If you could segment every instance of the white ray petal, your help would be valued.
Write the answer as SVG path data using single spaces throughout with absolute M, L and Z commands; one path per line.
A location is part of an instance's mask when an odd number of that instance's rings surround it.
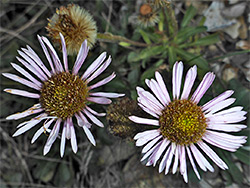
M 88 111 L 85 109 L 83 109 L 83 111 L 89 118 L 92 122 L 100 127 L 104 127 L 103 123 L 99 120 L 93 115 Z
M 65 120 L 64 124 L 61 137 L 60 149 L 60 153 L 61 159 L 63 157 L 65 149 L 66 139 L 66 125 L 65 125 L 67 122 Z
M 143 137 L 147 135 L 152 135 L 150 136 L 157 135 L 157 137 L 160 133 L 160 130 L 158 129 L 154 129 L 156 130 L 148 130 L 143 132 L 137 133 L 134 137 L 135 141 L 136 140 Z
M 81 79 L 86 80 L 89 76 L 91 74 L 101 65 L 106 57 L 106 52 L 104 52 L 90 65 L 82 76 Z
M 89 48 L 87 45 L 87 40 L 85 39 L 83 43 L 82 43 L 79 51 L 77 57 L 75 64 L 73 68 L 72 73 L 76 75 L 80 69 L 86 58 L 88 54 Z
M 42 133 L 46 133 L 48 128 L 49 128 L 51 124 L 54 120 L 55 119 L 52 119 L 46 123 L 44 123 L 44 124 L 41 128 L 37 130 L 33 137 L 31 141 L 31 143 L 34 143 Z
M 43 111 L 43 109 L 42 109 L 40 104 L 36 104 L 34 105 L 28 109 L 22 112 L 20 112 L 7 116 L 6 119 L 11 120 L 16 120 L 21 118 L 26 117 L 30 115 L 38 113 Z
M 94 138 L 90 130 L 85 126 L 83 126 L 83 128 L 85 132 L 85 133 L 87 136 L 87 137 L 91 143 L 95 146 L 96 146 L 96 143 Z
M 234 92 L 233 90 L 230 90 L 226 91 L 218 96 L 214 98 L 202 106 L 202 110 L 204 111 L 208 110 L 215 105 L 220 102 L 226 99 L 231 96 Z
M 65 40 L 62 34 L 60 33 L 59 33 L 61 41 L 63 55 L 63 59 L 65 71 L 68 72 L 68 67 L 67 52 Z
M 183 64 L 180 60 L 180 62 L 176 62 L 174 65 L 173 70 L 172 82 L 173 90 L 173 98 L 175 99 L 179 99 L 180 93 L 181 84 L 182 80 L 183 68 Z
M 159 72 L 155 72 L 155 76 L 160 88 L 161 88 L 161 90 L 165 97 L 167 101 L 167 105 L 170 101 L 171 103 L 171 100 L 165 84 L 162 77 Z
M 200 99 L 202 98 L 205 93 L 209 88 L 213 82 L 215 78 L 215 77 L 214 73 L 210 72 L 208 72 L 204 77 L 202 81 L 201 82 L 198 87 L 193 94 L 191 98 L 191 100 L 195 102 L 195 103 L 199 103 Z
M 18 65 L 14 63 L 11 63 L 11 64 L 13 67 L 15 69 L 20 73 L 30 80 L 32 82 L 38 86 L 40 89 L 42 85 L 42 83 L 40 82 L 31 75 L 25 70 L 21 67 Z
M 78 148 L 77 146 L 77 142 L 74 126 L 72 125 L 70 126 L 71 132 L 71 139 L 70 137 L 71 142 L 71 146 L 74 153 L 76 153 Z
M 99 87 L 108 83 L 116 77 L 116 74 L 113 72 L 111 75 L 104 79 L 100 81 L 93 85 L 89 86 L 89 90 Z
M 49 146 L 53 144 L 57 137 L 59 132 L 61 121 L 61 119 L 57 119 L 57 120 L 52 130 L 53 131 L 51 131 L 46 143 L 46 146 Z
M 34 89 L 39 90 L 40 90 L 40 87 L 38 86 L 34 83 L 18 76 L 13 74 L 7 73 L 2 73 L 2 75 L 10 79 L 20 83 Z
M 200 178 L 200 176 L 194 161 L 191 153 L 189 148 L 188 147 L 187 145 L 186 147 L 188 155 L 189 158 L 192 166 L 195 173 L 198 178 L 199 180 Z
M 208 145 L 201 141 L 197 143 L 202 150 L 209 156 L 209 158 L 213 160 L 217 165 L 218 166 L 222 169 L 224 170 L 229 168 L 227 166 L 219 157 Z
M 197 67 L 196 65 L 192 67 L 191 67 L 187 73 L 185 80 L 185 81 L 181 97 L 181 99 L 188 99 L 188 98 L 190 94 L 190 92 L 192 88 L 197 75 Z
M 159 126 L 159 121 L 157 120 L 150 119 L 138 117 L 136 116 L 129 116 L 129 119 L 134 122 L 139 124 L 143 124 L 152 125 Z
M 34 118 L 27 122 L 26 123 L 26 124 L 17 130 L 13 135 L 13 137 L 14 137 L 18 136 L 32 128 L 36 125 L 43 119 L 40 118 L 46 115 L 44 114 L 42 114 Z

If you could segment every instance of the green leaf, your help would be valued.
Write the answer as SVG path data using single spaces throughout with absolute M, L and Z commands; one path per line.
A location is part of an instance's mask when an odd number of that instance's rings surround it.
M 70 186 L 69 184 L 73 175 L 72 171 L 71 171 L 69 166 L 63 163 L 62 162 L 59 166 L 58 170 L 55 176 L 55 181 L 53 181 L 59 183 L 56 185 L 60 185 L 60 187 L 66 187 Z
M 229 88 L 234 90 L 235 91 L 234 96 L 237 99 L 235 103 L 233 104 L 235 105 L 239 105 L 244 107 L 244 110 L 250 110 L 250 97 L 249 99 L 250 94 L 250 90 L 242 85 L 239 81 L 240 80 L 235 79 L 231 79 L 229 82 Z
M 224 58 L 233 56 L 241 54 L 248 53 L 250 52 L 250 50 L 242 50 L 244 51 L 239 51 L 228 53 L 225 55 L 213 58 L 207 60 L 210 61 L 208 62 L 215 61 L 220 59 L 224 59 Z
M 242 173 L 232 160 L 232 158 L 229 152 L 220 150 L 218 149 L 217 151 L 220 156 L 222 159 L 228 166 L 228 171 L 232 177 L 234 182 L 239 183 L 237 184 L 242 184 L 243 179 L 243 175 Z
M 119 45 L 124 47 L 128 47 L 132 45 L 126 42 L 119 42 Z
M 178 33 L 174 40 L 175 40 L 177 44 L 179 44 L 185 41 L 190 37 L 195 35 L 206 31 L 207 29 L 206 27 L 202 26 L 198 26 L 196 27 L 190 27 L 182 28 Z
M 137 85 L 140 73 L 140 71 L 139 66 L 138 68 L 134 68 L 128 75 L 128 81 L 132 87 L 135 87 Z
M 165 59 L 160 59 L 160 60 L 156 62 L 153 66 L 149 67 L 146 71 L 145 70 L 141 76 L 141 79 L 142 83 L 145 79 L 149 78 L 148 79 L 153 77 L 156 70 L 159 66 L 163 64 L 164 60 Z
M 183 28 L 187 26 L 190 22 L 192 18 L 196 15 L 197 10 L 191 5 L 186 12 L 183 19 L 181 23 L 181 27 Z
M 189 44 L 185 45 L 185 47 L 196 46 L 204 46 L 216 43 L 219 41 L 219 38 L 217 34 L 212 34 L 214 35 L 209 35 L 205 37 L 197 39 L 198 40 L 194 42 Z
M 196 56 L 198 55 L 193 54 L 178 48 L 175 48 L 177 54 L 185 60 L 186 60 L 186 64 L 187 62 L 190 66 L 195 65 L 197 65 L 202 71 L 202 73 L 204 73 L 208 71 L 209 69 L 208 62 L 200 55 Z
M 239 149 L 234 153 L 232 154 L 234 155 L 242 162 L 248 165 L 250 165 L 250 159 L 249 161 L 250 151 L 248 151 L 244 149 L 241 148 Z
M 166 50 L 163 46 L 152 46 L 154 47 L 149 47 L 145 49 L 140 52 L 137 53 L 133 52 L 135 53 L 130 53 L 129 58 L 128 56 L 128 61 L 130 62 L 134 62 L 139 61 L 144 59 L 148 59 L 154 56 L 158 55 L 162 53 Z
M 151 42 L 149 36 L 148 37 L 149 34 L 140 29 L 139 32 L 141 35 L 143 39 L 147 44 L 151 44 Z
M 170 46 L 168 49 L 168 58 L 170 66 L 172 67 L 177 59 L 175 49 L 174 47 Z

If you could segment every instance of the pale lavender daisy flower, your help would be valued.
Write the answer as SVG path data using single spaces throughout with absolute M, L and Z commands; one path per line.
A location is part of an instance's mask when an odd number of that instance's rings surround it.
M 229 97 L 233 94 L 233 90 L 228 90 L 200 107 L 198 104 L 200 100 L 211 85 L 216 76 L 211 72 L 207 73 L 193 94 L 190 95 L 191 90 L 197 74 L 197 67 L 193 66 L 187 73 L 184 84 L 183 89 L 181 94 L 181 86 L 183 70 L 183 62 L 175 62 L 173 69 L 172 85 L 173 95 L 172 101 L 168 92 L 161 75 L 156 71 L 155 76 L 156 80 L 145 80 L 146 84 L 152 91 L 154 95 L 137 86 L 138 100 L 139 106 L 146 112 L 156 118 L 154 119 L 149 119 L 133 116 L 129 117 L 131 121 L 141 124 L 153 125 L 159 128 L 138 133 L 134 138 L 136 141 L 136 146 L 140 146 L 145 145 L 142 150 L 143 156 L 141 161 L 147 159 L 146 166 L 156 165 L 157 161 L 161 158 L 159 166 L 159 174 L 164 170 L 166 175 L 169 171 L 173 159 L 172 172 L 176 173 L 178 166 L 180 172 L 183 177 L 185 182 L 188 182 L 187 169 L 187 157 L 189 159 L 196 175 L 200 179 L 196 164 L 204 171 L 214 171 L 213 167 L 204 156 L 201 151 L 202 151 L 214 162 L 222 169 L 228 169 L 227 165 L 221 159 L 211 148 L 208 144 L 233 152 L 235 151 L 246 142 L 246 136 L 236 136 L 221 132 L 237 132 L 246 127 L 246 125 L 237 123 L 246 119 L 246 113 L 241 106 L 233 107 L 225 110 L 221 110 L 234 103 L 235 99 Z
M 10 120 L 16 120 L 34 114 L 38 115 L 28 121 L 22 123 L 17 126 L 18 130 L 14 133 L 14 137 L 19 135 L 27 131 L 41 122 L 44 121 L 42 126 L 37 130 L 30 143 L 34 143 L 43 132 L 50 132 L 49 136 L 45 145 L 43 152 L 45 156 L 50 150 L 52 145 L 58 136 L 60 128 L 62 130 L 61 137 L 60 152 L 61 158 L 64 154 L 66 138 L 70 139 L 73 152 L 77 153 L 77 141 L 75 132 L 75 128 L 73 124 L 73 117 L 75 117 L 78 125 L 83 129 L 87 137 L 92 144 L 96 145 L 95 139 L 90 131 L 91 124 L 88 120 L 100 127 L 104 127 L 103 123 L 95 117 L 98 116 L 105 116 L 105 113 L 98 113 L 89 107 L 89 103 L 108 104 L 112 102 L 109 98 L 116 98 L 125 95 L 114 93 L 99 92 L 91 91 L 94 89 L 110 82 L 116 76 L 114 72 L 106 78 L 94 84 L 89 83 L 100 75 L 111 63 L 111 57 L 106 58 L 106 52 L 102 53 L 87 69 L 82 75 L 79 75 L 79 71 L 88 53 L 87 39 L 82 44 L 71 72 L 69 71 L 65 41 L 63 36 L 60 32 L 63 56 L 63 65 L 61 62 L 55 50 L 47 38 L 38 36 L 39 41 L 52 71 L 49 71 L 36 53 L 27 45 L 27 49 L 23 48 L 18 52 L 21 57 L 17 57 L 18 60 L 29 72 L 15 63 L 10 64 L 20 73 L 26 78 L 22 78 L 16 75 L 8 73 L 3 73 L 4 76 L 36 90 L 37 92 L 33 93 L 27 91 L 15 89 L 5 89 L 6 92 L 26 97 L 39 99 L 39 103 L 26 110 L 23 112 L 14 114 L 7 117 Z M 53 127 L 51 131 L 48 127 Z

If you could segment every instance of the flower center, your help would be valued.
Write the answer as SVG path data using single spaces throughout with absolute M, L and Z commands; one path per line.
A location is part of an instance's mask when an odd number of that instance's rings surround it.
M 44 83 L 40 92 L 41 92 L 40 98 L 40 102 L 45 112 L 52 116 L 55 116 L 59 118 L 66 119 L 67 117 L 71 117 L 77 112 L 81 110 L 85 107 L 86 99 L 88 95 L 88 91 L 87 84 L 80 79 L 79 76 L 67 72 L 63 72 L 58 74 L 54 75 L 45 82 Z
M 174 142 L 181 145 L 187 145 L 193 143 L 195 143 L 200 140 L 205 132 L 207 126 L 206 121 L 206 119 L 200 107 L 196 104 L 193 102 L 189 100 L 176 100 L 169 103 L 169 104 L 162 112 L 162 114 L 159 119 L 160 128 L 161 132 L 162 135 L 172 142 Z

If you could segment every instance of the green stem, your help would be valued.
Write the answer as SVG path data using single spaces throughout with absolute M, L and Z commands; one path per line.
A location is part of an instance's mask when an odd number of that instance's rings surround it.
M 147 47 L 152 45 L 143 43 L 130 40 L 122 36 L 116 35 L 114 35 L 110 33 L 97 33 L 97 40 L 107 42 L 116 43 L 125 42 L 130 44 L 134 46 L 143 47 Z

